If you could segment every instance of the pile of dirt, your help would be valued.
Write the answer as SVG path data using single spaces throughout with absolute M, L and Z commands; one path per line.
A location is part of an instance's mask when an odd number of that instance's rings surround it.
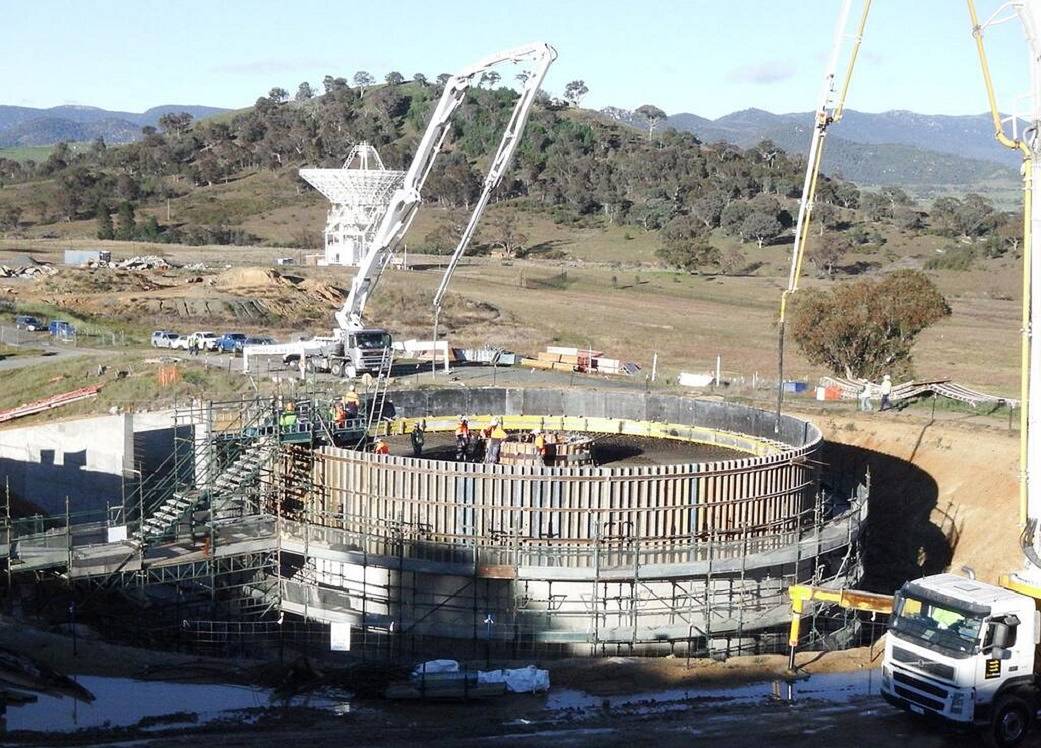
M 109 294 L 113 292 L 146 291 L 153 291 L 170 285 L 170 281 L 164 282 L 152 274 L 125 270 L 109 269 L 65 268 L 59 273 L 43 280 L 37 288 L 41 293 L 52 294 Z
M 251 291 L 257 289 L 276 289 L 295 284 L 278 272 L 269 268 L 249 267 L 229 268 L 213 278 L 211 282 L 213 286 L 233 292 L 242 291 Z

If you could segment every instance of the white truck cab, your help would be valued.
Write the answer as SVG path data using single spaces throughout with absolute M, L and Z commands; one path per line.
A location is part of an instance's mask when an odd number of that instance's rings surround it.
M 1034 599 L 1010 590 L 954 574 L 940 574 L 908 582 L 895 594 L 883 659 L 881 693 L 888 702 L 907 711 L 965 725 L 987 726 L 994 744 L 1004 746 L 1018 745 L 1026 734 L 1041 703 L 1035 669 L 1035 652 L 1040 628 Z

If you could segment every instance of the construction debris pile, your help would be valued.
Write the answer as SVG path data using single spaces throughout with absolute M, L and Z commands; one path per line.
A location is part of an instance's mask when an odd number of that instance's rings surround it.
M 523 366 L 540 369 L 570 372 L 575 371 L 582 372 L 633 376 L 640 370 L 639 364 L 632 362 L 624 362 L 619 359 L 606 357 L 602 351 L 572 347 L 548 346 L 545 352 L 539 352 L 535 358 L 524 358 L 519 362 Z
M 84 263 L 82 267 L 93 269 L 103 268 L 122 269 L 139 271 L 146 270 L 167 270 L 174 266 L 162 257 L 151 255 L 145 256 L 135 256 L 118 262 L 102 259 L 91 259 Z
M 59 271 L 52 266 L 47 264 L 13 266 L 0 265 L 0 278 L 18 278 L 31 279 L 55 275 Z

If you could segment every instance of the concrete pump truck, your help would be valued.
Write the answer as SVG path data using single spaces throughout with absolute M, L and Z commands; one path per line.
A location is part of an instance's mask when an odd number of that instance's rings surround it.
M 981 23 L 973 0 L 966 0 L 997 141 L 1023 156 L 1024 218 L 1020 484 L 1020 520 L 1025 566 L 992 584 L 967 576 L 945 573 L 909 581 L 892 595 L 804 586 L 792 586 L 791 666 L 798 641 L 801 616 L 807 602 L 822 601 L 845 607 L 889 614 L 881 677 L 881 695 L 890 705 L 957 726 L 978 728 L 989 744 L 1006 747 L 1021 745 L 1041 711 L 1041 426 L 1041 345 L 1031 331 L 1041 331 L 1041 301 L 1033 300 L 1032 289 L 1041 289 L 1041 252 L 1032 252 L 1032 235 L 1041 231 L 1041 201 L 1034 199 L 1034 186 L 1041 183 L 1041 0 L 1016 0 L 1006 3 Z M 855 33 L 847 33 L 852 0 L 844 0 L 814 130 L 792 256 L 792 274 L 782 300 L 780 359 L 783 363 L 783 320 L 785 299 L 796 290 L 805 242 L 805 227 L 811 215 L 823 144 L 828 127 L 839 119 L 872 0 L 864 0 Z M 1024 30 L 1029 54 L 1031 87 L 1029 113 L 1003 118 L 997 103 L 983 42 L 985 30 L 1004 21 L 1020 22 Z M 839 49 L 848 39 L 854 39 L 843 79 L 835 75 Z
M 495 54 L 450 77 L 444 84 L 443 91 L 400 187 L 396 190 L 360 263 L 343 306 L 334 315 L 337 326 L 330 335 L 292 343 L 245 347 L 243 353 L 247 371 L 251 355 L 282 355 L 285 361 L 295 360 L 308 370 L 330 372 L 337 376 L 352 378 L 363 373 L 377 373 L 388 365 L 392 340 L 387 330 L 368 325 L 362 320 L 366 303 L 403 240 L 422 202 L 422 189 L 452 126 L 452 115 L 464 101 L 471 88 L 486 73 L 500 63 L 528 63 L 531 68 L 523 80 L 518 97 L 484 181 L 481 194 L 451 258 L 434 300 L 435 327 L 449 282 L 475 231 L 493 190 L 500 184 L 516 151 L 536 97 L 557 52 L 550 44 L 538 42 Z M 321 170 L 303 169 L 301 174 Z

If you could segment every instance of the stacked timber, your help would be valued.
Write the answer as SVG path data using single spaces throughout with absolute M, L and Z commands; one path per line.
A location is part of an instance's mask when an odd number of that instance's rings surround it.
M 546 351 L 538 353 L 535 358 L 525 358 L 520 361 L 522 366 L 546 370 L 590 372 L 605 374 L 622 374 L 629 375 L 640 368 L 636 365 L 618 359 L 606 357 L 603 351 L 560 346 L 548 346 Z

